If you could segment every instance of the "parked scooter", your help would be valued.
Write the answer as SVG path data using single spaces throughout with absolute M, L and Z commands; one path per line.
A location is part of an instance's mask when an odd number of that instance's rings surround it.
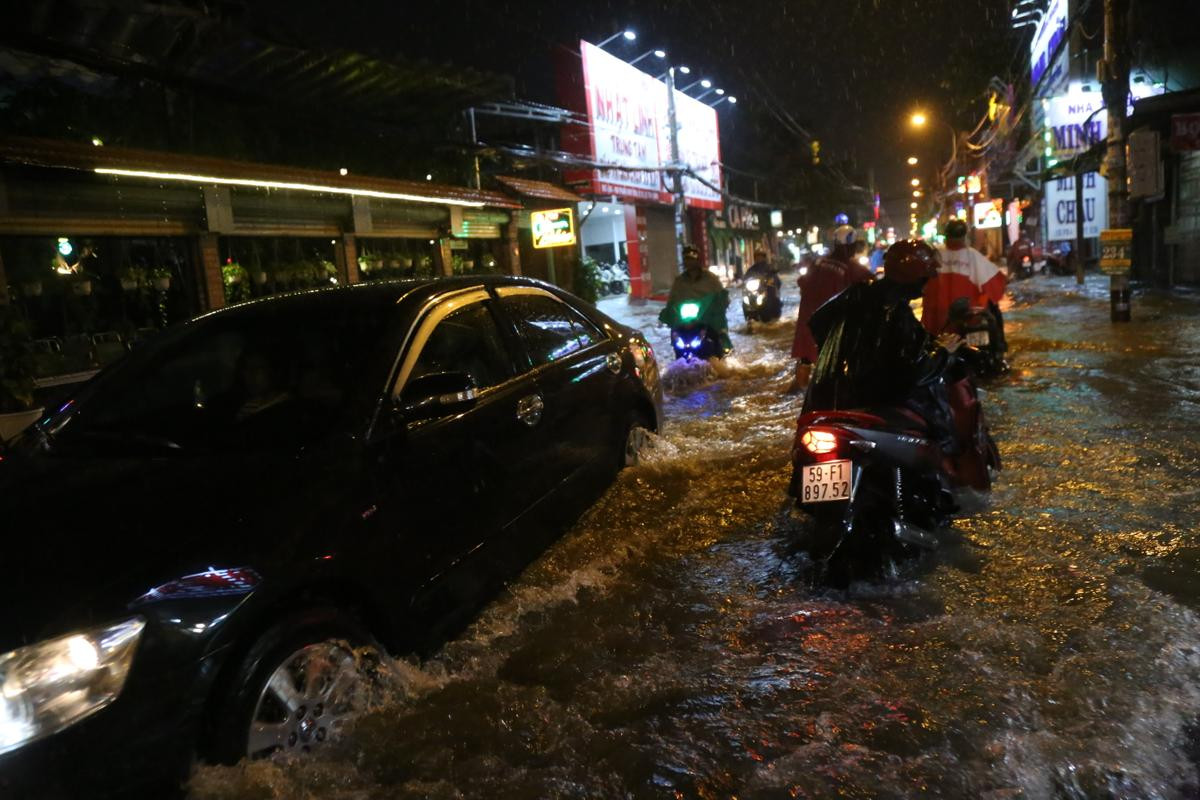
M 958 498 L 969 490 L 989 491 L 993 472 L 1000 469 L 999 454 L 985 424 L 976 389 L 961 364 L 947 377 L 956 432 L 962 452 L 951 457 L 942 452 L 921 416 L 905 408 L 814 411 L 800 417 L 793 452 L 793 473 L 789 492 L 814 521 L 804 547 L 823 568 L 826 578 L 839 583 L 857 574 L 875 572 L 889 562 L 936 548 L 938 541 L 933 532 L 944 526 L 958 508 Z
M 772 322 L 779 319 L 782 313 L 781 282 L 776 273 L 766 277 L 751 277 L 746 279 L 743 285 L 742 305 L 744 316 L 747 322 Z
M 669 304 L 660 315 L 660 321 L 670 327 L 672 344 L 676 358 L 690 361 L 694 359 L 723 358 L 731 348 L 723 327 L 718 325 L 724 316 L 724 308 L 718 308 L 717 300 L 725 293 L 707 295 L 702 298 Z

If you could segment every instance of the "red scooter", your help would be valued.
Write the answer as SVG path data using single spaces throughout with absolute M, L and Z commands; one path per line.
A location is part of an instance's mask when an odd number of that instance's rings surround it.
M 987 429 L 979 399 L 970 375 L 960 361 L 947 378 L 959 453 L 944 454 L 921 416 L 903 407 L 809 412 L 800 418 L 793 448 L 793 474 L 789 491 L 800 508 L 814 518 L 802 545 L 834 582 L 850 578 L 860 568 L 875 570 L 887 562 L 936 548 L 939 539 L 933 533 L 950 521 L 964 493 L 990 491 L 992 476 L 1001 466 L 998 450 Z

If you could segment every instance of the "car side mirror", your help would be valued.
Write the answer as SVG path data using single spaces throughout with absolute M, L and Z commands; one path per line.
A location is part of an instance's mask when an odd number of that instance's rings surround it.
M 407 421 L 435 418 L 463 412 L 474 406 L 477 399 L 477 388 L 472 377 L 466 372 L 443 372 L 424 375 L 408 381 L 397 401 L 397 408 Z

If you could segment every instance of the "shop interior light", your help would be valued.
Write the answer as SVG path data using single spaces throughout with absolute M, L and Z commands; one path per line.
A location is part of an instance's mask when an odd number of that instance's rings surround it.
M 921 182 L 919 178 L 913 178 L 911 181 L 911 185 L 915 187 L 916 187 L 920 186 Z
M 482 202 L 396 192 L 390 192 L 367 189 L 281 181 L 273 181 L 244 178 L 228 178 L 216 176 L 146 170 L 133 170 L 101 167 L 93 170 L 98 174 L 151 179 L 272 189 L 304 191 L 399 200 L 422 203 L 480 208 L 486 204 Z
M 907 162 L 910 166 L 914 166 L 918 164 L 918 158 L 914 156 L 907 158 Z

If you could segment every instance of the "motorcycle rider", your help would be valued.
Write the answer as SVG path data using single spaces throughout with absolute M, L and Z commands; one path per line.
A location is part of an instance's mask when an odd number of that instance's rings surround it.
M 811 315 L 829 300 L 853 284 L 870 282 L 873 278 L 871 272 L 856 260 L 856 231 L 845 223 L 835 230 L 832 251 L 801 272 L 798 282 L 801 294 L 791 356 L 796 359 L 796 370 L 793 380 L 786 390 L 786 394 L 797 394 L 808 385 L 814 363 L 818 355 L 818 346 L 809 327 Z
M 681 304 L 690 301 L 698 301 L 715 294 L 714 300 L 705 318 L 719 338 L 726 353 L 733 348 L 728 335 L 727 310 L 729 299 L 728 293 L 718 276 L 702 265 L 698 248 L 693 245 L 685 245 L 682 250 L 684 269 L 674 280 L 669 295 L 667 305 L 660 314 L 659 321 L 670 326 L 672 310 Z
M 755 261 L 747 270 L 744 277 L 748 280 L 755 277 L 768 280 L 773 279 L 778 281 L 778 271 L 772 265 L 769 260 L 768 254 L 763 250 L 759 249 L 754 252 Z
M 998 267 L 977 250 L 968 244 L 968 226 L 964 221 L 955 219 L 948 222 L 944 228 L 945 246 L 939 253 L 938 274 L 926 284 L 923 293 L 922 324 L 930 334 L 937 336 L 945 329 L 951 305 L 958 298 L 966 298 L 969 306 L 986 306 L 997 322 L 997 342 L 1000 353 L 1007 350 L 1003 329 L 1003 320 L 998 304 L 1006 289 L 1007 277 Z
M 944 376 L 962 339 L 954 334 L 945 334 L 934 341 L 917 320 L 909 304 L 937 273 L 937 254 L 931 246 L 920 240 L 900 240 L 885 253 L 885 276 L 876 282 L 854 284 L 815 312 L 809 323 L 820 350 L 804 405 L 804 412 L 819 410 L 901 407 L 917 414 L 928 423 L 933 438 L 949 453 L 959 452 Z

